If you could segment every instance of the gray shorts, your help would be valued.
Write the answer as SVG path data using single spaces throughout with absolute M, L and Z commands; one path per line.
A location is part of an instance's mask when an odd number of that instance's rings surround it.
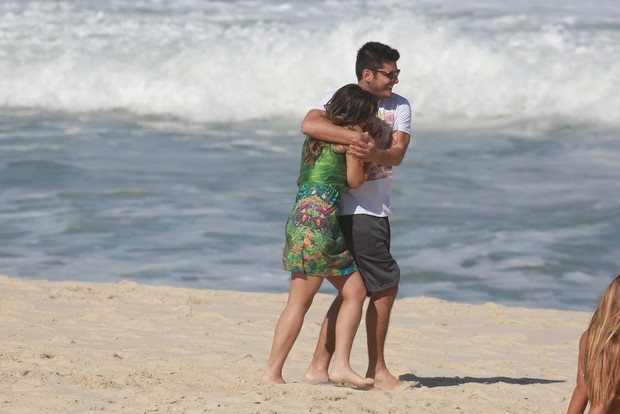
M 381 291 L 398 285 L 400 278 L 400 269 L 390 252 L 390 226 L 388 217 L 377 217 L 364 214 L 339 216 L 339 221 L 347 246 L 354 258 L 365 284 L 369 296 L 373 293 Z

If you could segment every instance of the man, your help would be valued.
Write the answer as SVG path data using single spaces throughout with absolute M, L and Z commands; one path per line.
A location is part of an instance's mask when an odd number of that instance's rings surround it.
M 399 82 L 397 63 L 400 56 L 398 51 L 378 42 L 368 42 L 358 50 L 355 68 L 359 86 L 379 98 L 379 113 L 373 124 L 373 141 L 367 132 L 361 133 L 336 126 L 325 118 L 323 107 L 332 94 L 325 95 L 317 108 L 310 110 L 302 122 L 301 129 L 303 134 L 329 142 L 349 145 L 349 150 L 358 158 L 372 163 L 369 179 L 360 187 L 342 194 L 340 223 L 348 246 L 353 254 L 365 283 L 370 299 L 366 315 L 366 324 L 369 359 L 366 377 L 375 378 L 374 388 L 380 390 L 392 390 L 402 382 L 389 372 L 384 357 L 384 350 L 391 310 L 398 291 L 400 272 L 398 265 L 390 253 L 390 229 L 388 216 L 391 212 L 390 194 L 391 190 L 392 167 L 401 164 L 410 141 L 411 125 L 411 107 L 406 99 L 392 92 L 393 87 Z M 335 321 L 343 299 L 338 295 L 332 304 L 321 327 L 318 344 L 304 380 L 311 382 L 328 382 L 328 366 L 334 351 Z

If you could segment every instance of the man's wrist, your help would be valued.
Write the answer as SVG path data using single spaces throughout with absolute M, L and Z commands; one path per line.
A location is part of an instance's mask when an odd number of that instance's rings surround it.
M 373 151 L 369 154 L 369 161 L 372 161 L 379 164 L 383 164 L 382 160 L 383 160 L 385 154 L 384 153 L 385 151 L 381 149 L 375 147 Z
M 351 144 L 355 142 L 362 142 L 364 141 L 363 137 L 363 133 L 358 131 L 348 129 L 349 134 L 348 132 L 346 139 L 347 137 L 348 144 Z

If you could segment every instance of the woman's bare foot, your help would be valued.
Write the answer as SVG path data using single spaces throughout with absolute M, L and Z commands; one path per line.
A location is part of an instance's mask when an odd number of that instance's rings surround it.
M 333 368 L 332 371 L 329 375 L 329 380 L 336 384 L 344 384 L 351 385 L 358 388 L 366 388 L 371 387 L 374 383 L 376 381 L 371 378 L 364 378 L 359 375 L 352 370 L 336 371 Z
M 318 383 L 324 383 L 329 382 L 330 379 L 328 374 L 327 369 L 320 368 L 314 367 L 310 365 L 304 375 L 303 379 L 305 382 Z
M 260 379 L 260 383 L 267 384 L 284 384 L 286 383 L 282 377 L 280 376 L 272 377 L 265 373 L 264 373 Z

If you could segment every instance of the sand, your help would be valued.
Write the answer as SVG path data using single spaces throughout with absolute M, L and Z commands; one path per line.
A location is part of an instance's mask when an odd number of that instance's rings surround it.
M 364 391 L 328 384 L 304 384 L 302 377 L 312 353 L 323 315 L 334 296 L 320 293 L 307 316 L 305 324 L 284 368 L 285 385 L 267 385 L 258 383 L 269 352 L 275 324 L 288 295 L 188 289 L 142 285 L 134 282 L 104 283 L 32 281 L 0 276 L 0 413 L 83 413 L 87 412 L 136 413 L 514 413 L 565 413 L 574 385 L 578 340 L 590 317 L 590 313 L 508 307 L 490 303 L 482 305 L 459 304 L 426 297 L 397 299 L 387 341 L 386 357 L 392 372 L 406 383 L 392 392 Z M 363 321 L 353 349 L 352 367 L 364 374 L 367 357 Z

